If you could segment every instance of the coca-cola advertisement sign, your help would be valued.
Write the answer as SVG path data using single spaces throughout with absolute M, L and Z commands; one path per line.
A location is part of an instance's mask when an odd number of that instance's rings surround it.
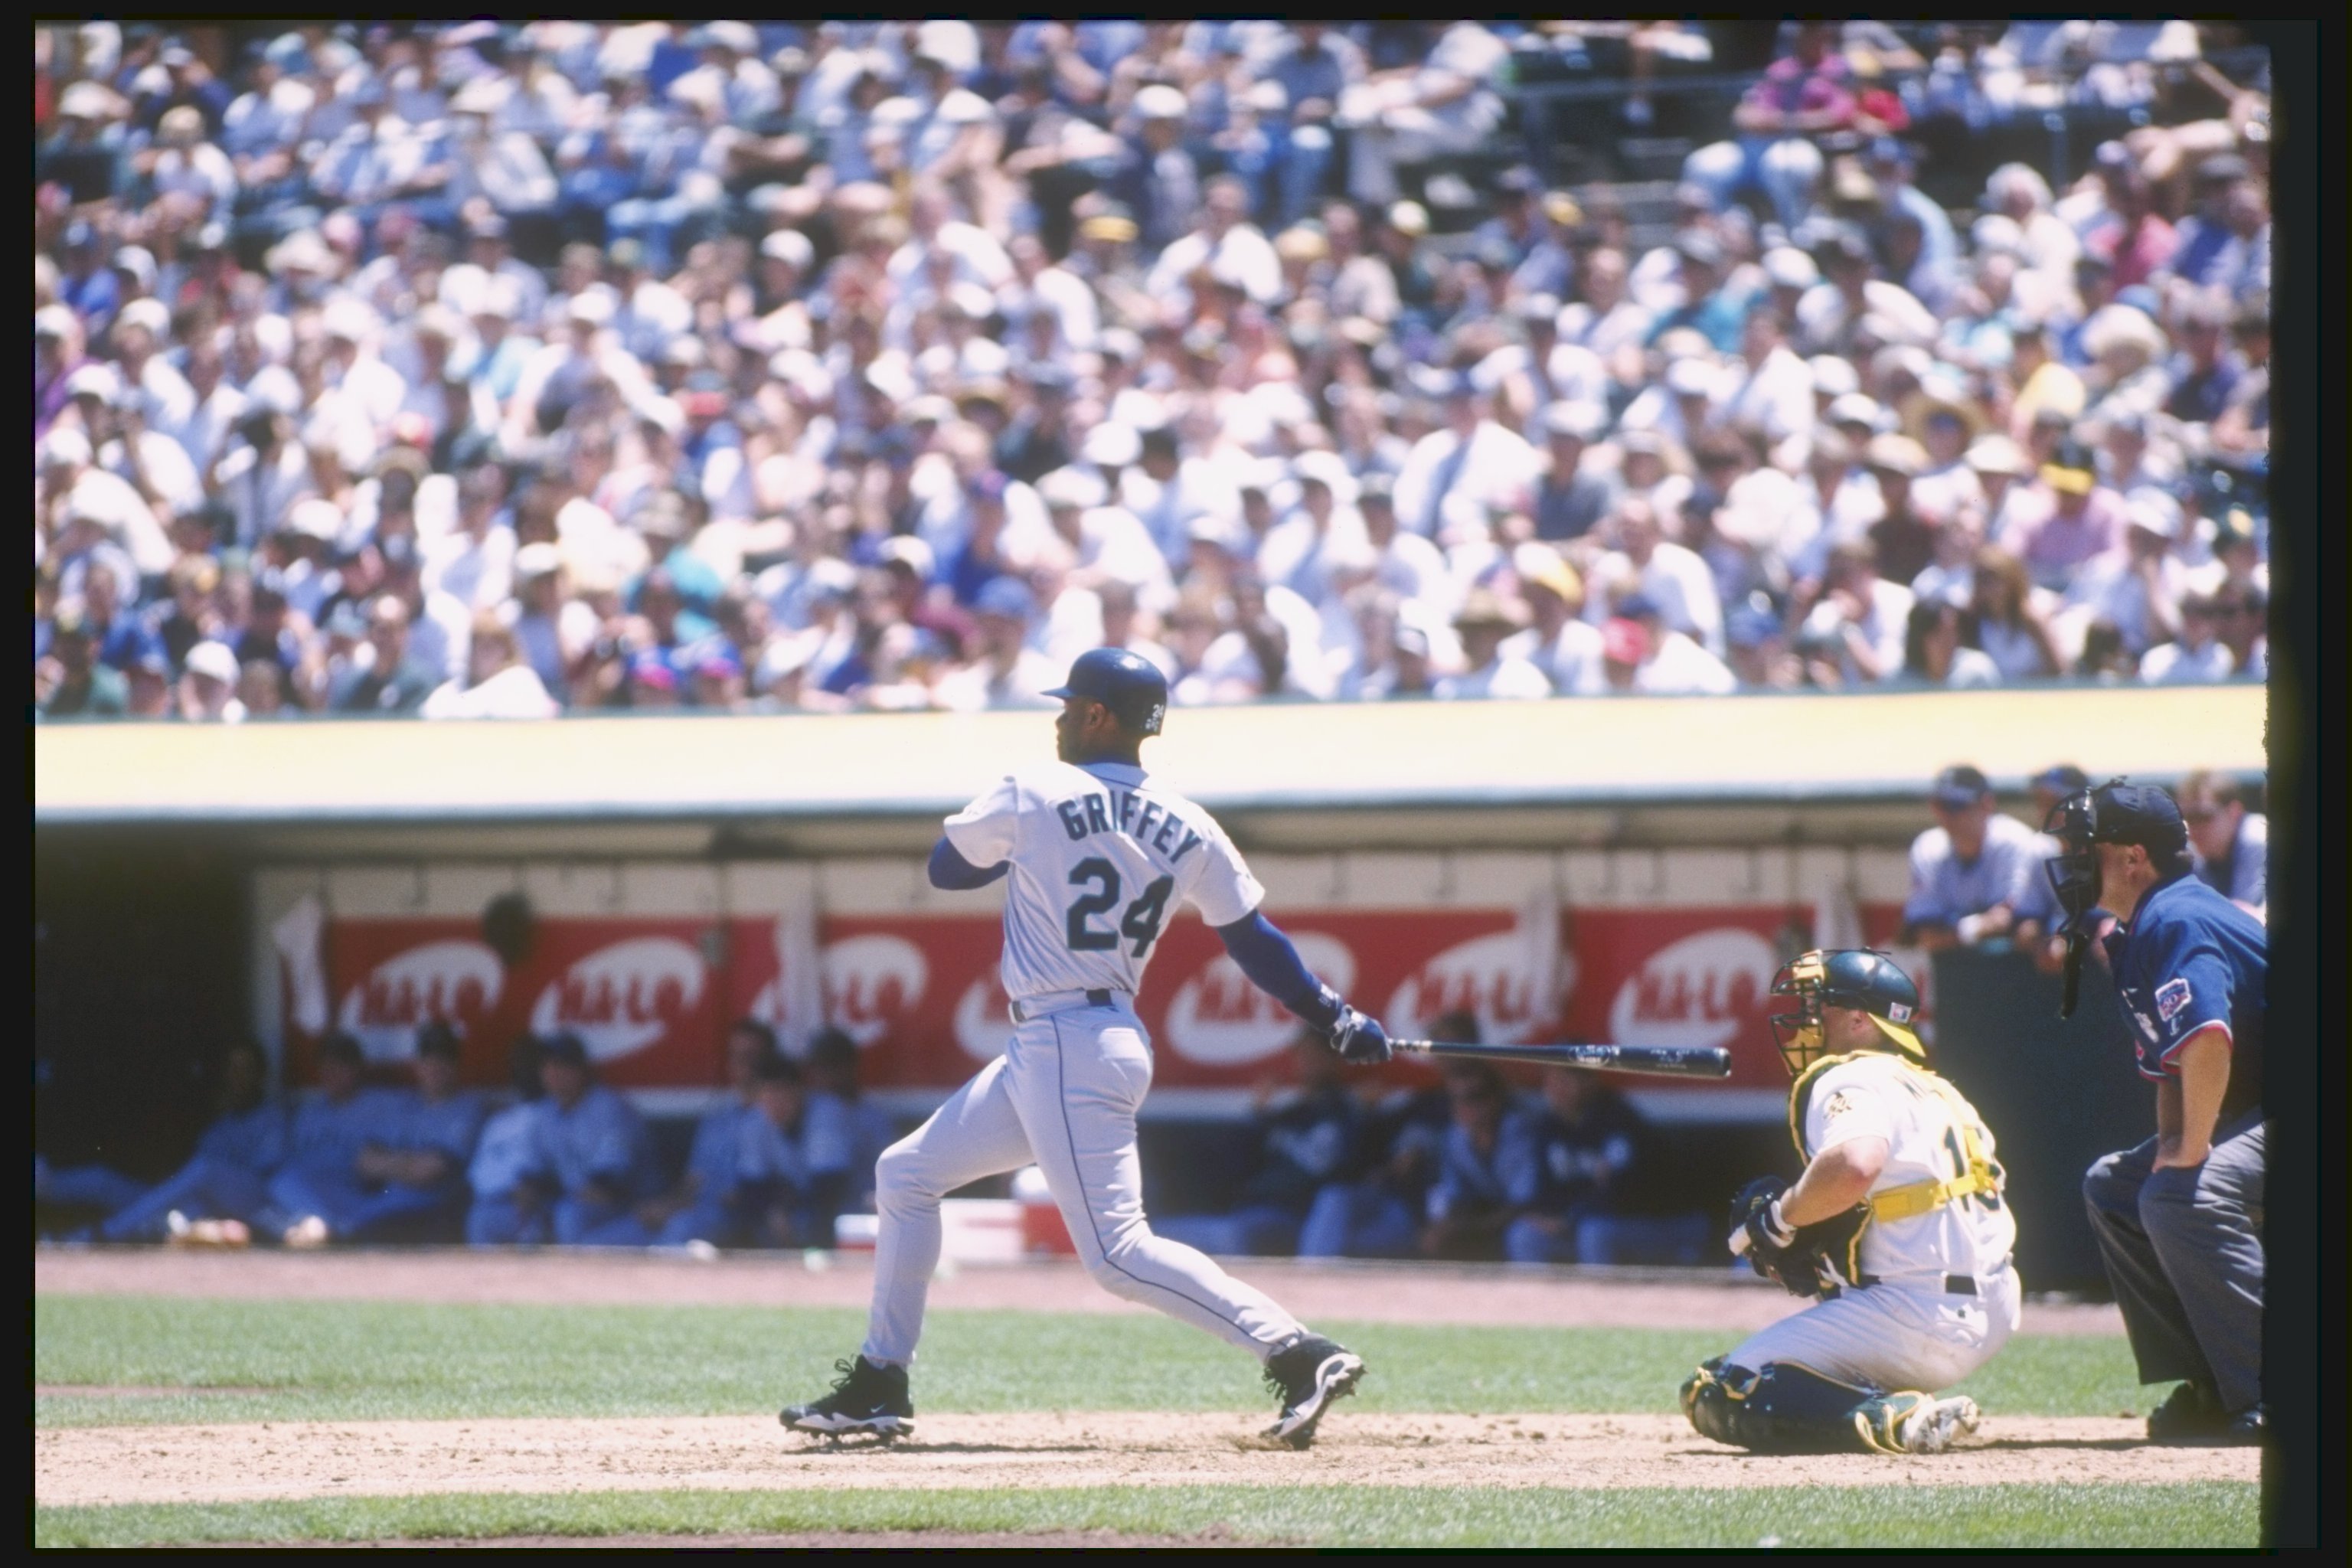
M 505 970 L 497 953 L 478 940 L 423 933 L 418 939 L 370 965 L 352 964 L 334 1010 L 335 1026 L 357 1038 L 370 1060 L 399 1059 L 412 1054 L 416 1029 L 430 1022 L 448 1023 L 462 1032 L 474 1030 L 499 1007 L 505 987 Z
M 1310 968 L 1400 1035 L 1426 1035 L 1468 1014 L 1480 1038 L 1516 1043 L 1549 1039 L 1729 1047 L 1736 1087 L 1776 1087 L 1785 1080 L 1766 1025 L 1772 975 L 1803 936 L 1802 922 L 1786 907 L 1728 906 L 1705 909 L 1563 910 L 1551 919 L 1507 909 L 1273 910 Z M 739 915 L 719 921 L 678 918 L 540 919 L 528 949 L 509 963 L 483 942 L 478 920 L 336 918 L 328 921 L 325 950 L 334 1026 L 356 1035 L 373 1060 L 405 1058 L 423 1023 L 446 1020 L 464 1035 L 468 1079 L 502 1082 L 509 1044 L 522 1032 L 577 1034 L 607 1079 L 622 1087 L 707 1088 L 720 1080 L 724 1028 L 736 1016 L 785 1022 L 775 918 Z M 1008 1047 L 1013 1032 L 997 969 L 1002 932 L 993 915 L 823 917 L 814 948 L 827 1020 L 859 1042 L 865 1080 L 874 1088 L 946 1090 Z M 1213 933 L 1188 913 L 1162 931 L 1136 1009 L 1155 1040 L 1155 1083 L 1171 1088 L 1239 1089 L 1275 1072 L 1298 1022 L 1242 976 Z M 1897 918 L 1892 906 L 1864 906 L 1864 935 L 1883 942 Z M 1404 1079 L 1425 1069 L 1402 1062 L 1382 1071 Z

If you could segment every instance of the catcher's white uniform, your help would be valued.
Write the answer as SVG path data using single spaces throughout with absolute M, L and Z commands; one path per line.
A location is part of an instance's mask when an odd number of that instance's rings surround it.
M 876 1291 L 864 1357 L 879 1364 L 912 1362 L 940 1244 L 940 1197 L 976 1179 L 1037 1163 L 1091 1275 L 1102 1287 L 1204 1329 L 1264 1358 L 1306 1334 L 1292 1315 L 1194 1249 L 1152 1234 L 1143 1213 L 1134 1120 L 1153 1076 L 1149 1037 L 1131 1004 L 1160 931 L 1179 903 L 1191 902 L 1213 927 L 1248 917 L 1265 893 L 1224 834 L 1202 808 L 1150 782 L 1138 765 L 1043 763 L 1011 775 L 944 824 L 946 838 L 969 863 L 984 868 L 1010 860 L 1002 973 L 1017 1026 L 1010 1047 L 878 1163 Z
M 1866 1051 L 1817 1061 L 1792 1087 L 1790 1124 L 1808 1162 L 1828 1149 L 1865 1135 L 1887 1140 L 1889 1158 L 1868 1192 L 1870 1216 L 1832 1267 L 1842 1282 L 1834 1297 L 1759 1331 L 1724 1358 L 1725 1366 L 1759 1371 L 1771 1363 L 1795 1363 L 1838 1381 L 1885 1390 L 1940 1391 L 1961 1381 L 1998 1352 L 2019 1325 L 2021 1292 L 2011 1258 L 2016 1225 L 2003 1200 L 1992 1135 L 1973 1108 L 1949 1082 L 1888 1052 Z

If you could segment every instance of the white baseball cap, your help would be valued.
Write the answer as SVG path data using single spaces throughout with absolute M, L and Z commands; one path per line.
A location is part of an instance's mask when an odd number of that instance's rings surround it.
M 1153 84 L 1138 90 L 1133 100 L 1137 114 L 1143 120 L 1181 120 L 1187 114 L 1187 101 L 1181 90 L 1164 84 Z
M 110 405 L 118 398 L 122 387 L 121 378 L 109 364 L 92 363 L 80 366 L 67 378 L 65 389 L 68 398 L 91 395 Z
M 767 236 L 761 242 L 761 254 L 765 258 L 784 261 L 803 271 L 810 267 L 814 258 L 814 247 L 812 242 L 797 229 L 780 228 Z
M 41 440 L 38 455 L 41 467 L 87 465 L 93 459 L 90 442 L 80 430 L 68 426 L 58 426 L 51 429 Z
M 126 303 L 117 316 L 117 326 L 142 326 L 160 339 L 168 333 L 171 320 L 169 308 L 161 300 L 151 297 L 144 297 Z
M 1132 426 L 1121 421 L 1105 421 L 1088 431 L 1082 444 L 1080 456 L 1084 461 L 1101 467 L 1124 467 L 1138 462 L 1141 454 L 1140 437 Z
M 1762 265 L 1768 278 L 1774 286 L 1801 289 L 1810 288 L 1820 280 L 1819 268 L 1809 253 L 1790 247 L 1784 246 L 1769 251 L 1762 258 Z
M 1859 373 L 1850 361 L 1837 355 L 1823 353 L 1807 361 L 1814 393 L 1835 399 L 1860 392 Z
M 235 652 L 224 643 L 208 640 L 198 643 L 191 648 L 184 661 L 184 667 L 188 673 L 205 677 L 233 687 L 239 678 L 239 667 Z

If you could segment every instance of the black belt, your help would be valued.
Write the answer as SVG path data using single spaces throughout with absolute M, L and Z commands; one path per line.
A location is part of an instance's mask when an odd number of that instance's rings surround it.
M 1977 1279 L 1969 1276 L 1948 1274 L 1944 1276 L 1942 1283 L 1945 1293 L 1977 1297 L 1980 1292 Z M 1885 1282 L 1880 1277 L 1863 1275 L 1855 1281 L 1858 1288 L 1873 1287 Z
M 1113 994 L 1109 989 L 1097 988 L 1087 990 L 1086 994 L 1087 1005 L 1097 1007 L 1105 1007 L 1111 1005 Z

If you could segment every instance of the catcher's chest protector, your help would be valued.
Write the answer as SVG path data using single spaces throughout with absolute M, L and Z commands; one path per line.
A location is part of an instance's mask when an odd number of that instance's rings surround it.
M 1889 1052 L 1864 1051 L 1822 1059 L 1811 1067 L 1792 1087 L 1790 1106 L 1790 1136 L 1801 1158 L 1811 1161 L 1815 1144 L 1834 1145 L 1836 1123 L 1848 1115 L 1889 1142 L 1888 1161 L 1864 1204 L 1831 1224 L 1852 1226 L 1831 1258 L 1848 1284 L 1906 1274 L 1993 1274 L 2014 1248 L 2014 1221 L 2001 1202 L 2003 1173 L 1993 1155 L 1993 1138 L 1974 1110 L 1948 1081 Z

